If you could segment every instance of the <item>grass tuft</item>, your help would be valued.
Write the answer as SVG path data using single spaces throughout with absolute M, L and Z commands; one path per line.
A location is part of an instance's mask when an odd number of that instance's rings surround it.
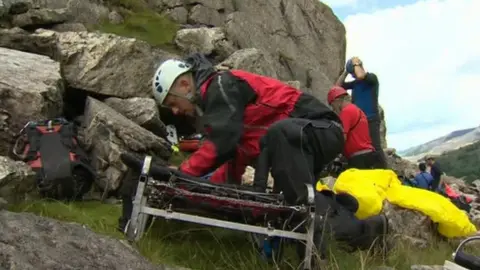
M 150 11 L 142 11 L 140 12 L 131 12 L 126 16 L 125 21 L 121 24 L 112 24 L 107 21 L 97 26 L 96 29 L 102 32 L 112 33 L 117 35 L 134 38 L 145 41 L 151 45 L 174 52 L 175 48 L 173 44 L 173 40 L 178 29 L 179 29 L 178 25 L 173 22 L 164 16 Z

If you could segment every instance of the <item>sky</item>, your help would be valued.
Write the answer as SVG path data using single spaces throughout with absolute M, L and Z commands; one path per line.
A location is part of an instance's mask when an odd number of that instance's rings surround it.
M 327 0 L 323 2 L 330 6 L 339 19 L 344 23 L 347 31 L 347 58 L 358 56 L 362 60 L 367 71 L 375 73 L 379 77 L 380 87 L 380 104 L 384 107 L 386 115 L 388 146 L 401 150 L 429 141 L 455 130 L 480 126 L 480 30 L 480 17 L 477 13 L 480 9 L 480 0 Z

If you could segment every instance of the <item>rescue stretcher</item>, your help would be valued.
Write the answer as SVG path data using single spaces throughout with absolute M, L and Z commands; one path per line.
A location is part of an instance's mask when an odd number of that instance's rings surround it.
M 280 242 L 293 241 L 302 244 L 303 249 L 299 254 L 303 256 L 300 269 L 312 269 L 312 265 L 316 264 L 313 255 L 315 251 L 314 237 L 315 219 L 314 194 L 313 185 L 307 185 L 308 193 L 308 201 L 302 205 L 287 205 L 283 199 L 282 194 L 255 192 L 251 187 L 226 184 L 211 184 L 206 180 L 185 175 L 178 171 L 167 167 L 163 167 L 153 164 L 151 156 L 147 156 L 142 160 L 130 154 L 125 153 L 120 157 L 126 165 L 140 173 L 131 218 L 125 229 L 125 234 L 130 241 L 138 241 L 145 231 L 149 216 L 163 218 L 167 220 L 176 220 L 246 232 L 257 237 L 262 234 L 264 240 L 273 239 L 291 239 Z M 275 252 L 280 252 L 281 248 L 277 246 Z

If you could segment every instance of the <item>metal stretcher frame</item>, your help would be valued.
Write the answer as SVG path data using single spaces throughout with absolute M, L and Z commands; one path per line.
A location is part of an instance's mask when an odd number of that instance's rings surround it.
M 302 263 L 303 270 L 311 269 L 312 261 L 312 256 L 314 252 L 314 244 L 315 212 L 313 207 L 309 207 L 309 212 L 306 220 L 305 227 L 307 228 L 306 233 L 301 233 L 292 231 L 276 229 L 272 227 L 267 227 L 244 224 L 212 218 L 178 212 L 175 211 L 170 208 L 166 209 L 158 209 L 147 206 L 147 197 L 145 190 L 148 181 L 152 179 L 149 175 L 152 160 L 152 156 L 146 156 L 144 160 L 133 204 L 133 208 L 131 218 L 124 231 L 129 241 L 139 241 L 145 231 L 147 222 L 148 216 L 161 217 L 167 220 L 177 220 L 210 226 L 264 235 L 271 237 L 274 236 L 302 241 L 306 241 L 305 253 L 305 257 Z M 309 204 L 313 204 L 314 191 L 312 185 L 307 185 L 309 197 Z

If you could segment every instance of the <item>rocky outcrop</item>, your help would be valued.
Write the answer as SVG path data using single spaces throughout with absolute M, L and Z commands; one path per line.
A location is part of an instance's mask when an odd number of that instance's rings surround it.
M 171 151 L 163 138 L 166 134 L 165 126 L 160 119 L 158 108 L 153 99 L 140 97 L 150 96 L 151 71 L 162 56 L 167 54 L 155 49 L 143 42 L 107 34 L 80 32 L 70 32 L 60 33 L 48 30 L 41 30 L 31 34 L 19 28 L 0 31 L 7 34 L 0 36 L 0 43 L 9 47 L 44 54 L 50 57 L 0 47 L 0 95 L 2 95 L 0 117 L 0 138 L 3 142 L 0 147 L 0 155 L 7 155 L 13 144 L 13 137 L 28 121 L 52 118 L 62 116 L 64 109 L 64 84 L 75 89 L 68 91 L 86 90 L 95 95 L 101 94 L 110 96 L 137 97 L 129 99 L 111 98 L 106 100 L 114 109 L 97 100 L 93 107 L 90 102 L 86 109 L 87 115 L 84 130 L 80 127 L 81 137 L 93 158 L 99 176 L 96 182 L 100 188 L 107 190 L 117 190 L 126 168 L 117 157 L 121 152 L 127 150 L 142 153 L 151 153 L 167 160 Z M 82 106 L 79 100 L 79 104 L 68 104 L 68 106 Z
M 17 269 L 27 270 L 50 269 L 66 270 L 73 269 L 106 269 L 129 270 L 133 269 L 152 270 L 187 270 L 182 268 L 154 265 L 149 262 L 126 242 L 97 234 L 80 224 L 72 223 L 64 223 L 53 219 L 41 217 L 27 213 L 16 213 L 5 211 L 0 211 L 0 248 L 1 268 L 10 270 Z
M 167 133 L 166 128 L 164 124 L 160 119 L 160 115 L 158 107 L 154 99 L 148 98 L 131 98 L 127 99 L 115 98 L 107 98 L 104 103 L 106 104 L 137 124 L 148 130 L 152 132 L 156 135 L 162 137 L 166 137 Z
M 151 7 L 155 9 L 159 12 L 163 12 L 179 23 L 183 24 L 190 23 L 196 25 L 212 25 L 221 26 L 225 21 L 227 14 L 234 12 L 236 10 L 236 1 L 230 1 L 232 0 L 224 1 L 200 0 L 190 4 L 182 0 L 151 0 L 150 3 Z
M 43 26 L 48 26 L 54 24 L 59 24 L 67 21 L 69 18 L 67 11 L 67 9 L 29 9 L 26 13 L 17 14 L 12 16 L 11 21 L 12 26 L 24 28 Z
M 389 166 L 397 175 L 411 177 L 409 176 L 415 175 L 417 170 L 417 166 L 416 164 L 405 159 L 403 159 L 398 155 L 396 154 L 396 150 L 392 148 L 386 148 L 388 149 L 384 149 L 385 155 Z
M 35 180 L 36 182 L 35 174 L 30 167 L 26 164 L 20 161 L 15 161 L 7 157 L 0 156 L 0 197 L 4 198 L 9 202 L 17 202 L 25 199 L 25 195 L 31 191 L 35 189 Z
M 393 240 L 400 240 L 401 242 L 408 243 L 419 248 L 425 248 L 434 240 L 437 235 L 433 226 L 433 223 L 430 218 L 419 212 L 399 207 L 391 204 L 385 200 L 382 211 L 389 221 L 389 233 Z
M 9 29 L 0 29 L 0 47 L 3 47 L 17 50 L 47 56 L 54 59 L 56 58 L 57 52 L 56 41 L 57 43 L 56 37 L 52 35 L 31 34 L 27 31 L 17 27 Z
M 69 23 L 96 24 L 109 17 L 109 9 L 96 1 L 82 0 L 71 0 L 67 1 L 61 0 L 49 0 L 45 1 L 31 0 L 10 0 L 0 2 L 0 23 L 5 26 L 10 27 L 15 26 L 19 26 L 27 28 L 33 27 L 44 26 L 48 27 L 54 24 Z
M 164 139 L 141 127 L 134 122 L 104 103 L 93 98 L 89 97 L 86 104 L 85 111 L 85 119 L 84 142 L 86 149 L 93 157 L 93 165 L 98 174 L 96 184 L 105 191 L 116 191 L 120 186 L 127 168 L 120 159 L 120 154 L 126 151 L 152 155 L 161 159 L 166 160 L 171 156 L 171 149 Z
M 187 53 L 202 53 L 208 55 L 214 54 L 217 58 L 221 59 L 225 59 L 230 55 L 235 52 L 235 48 L 227 39 L 223 29 L 219 27 L 211 28 L 203 27 L 199 27 L 201 28 L 184 29 L 179 30 L 176 35 L 175 40 L 175 44 L 182 50 Z
M 223 60 L 236 50 L 254 48 L 267 55 L 264 59 L 272 59 L 276 76 L 284 81 L 300 80 L 302 89 L 308 89 L 317 97 L 324 100 L 326 92 L 344 67 L 346 41 L 344 27 L 329 7 L 319 1 L 305 0 L 288 1 L 284 0 L 269 0 L 265 2 L 255 0 L 239 1 L 219 1 L 203 0 L 187 4 L 183 1 L 156 0 L 146 2 L 153 9 L 167 14 L 179 23 L 188 23 L 199 26 L 218 26 L 213 28 L 197 28 L 183 29 L 178 32 L 176 40 L 177 45 L 186 52 L 198 51 L 214 55 L 216 59 Z M 106 19 L 116 24 L 124 22 L 120 14 L 116 11 L 103 6 L 97 1 L 82 1 L 78 0 L 62 1 L 55 0 L 47 1 L 18 0 L 4 2 L 1 17 L 8 27 L 18 26 L 29 30 L 41 27 L 54 29 L 63 32 L 67 29 L 74 31 L 85 31 L 81 24 L 94 24 Z M 106 62 L 119 66 L 121 74 L 124 56 L 120 56 L 118 61 L 110 60 L 105 54 L 127 54 L 118 47 L 110 48 L 113 42 L 123 42 L 112 37 L 99 40 L 85 33 L 76 37 L 69 35 L 63 35 L 69 45 L 77 47 L 82 51 L 76 60 L 90 63 L 105 68 L 101 63 Z M 83 81 L 93 78 L 93 73 L 78 69 L 67 69 L 67 77 L 73 73 L 85 73 L 83 79 L 71 80 L 74 87 L 84 87 L 93 89 L 92 85 Z M 137 55 L 145 53 L 141 45 L 135 44 L 124 46 L 128 39 L 119 47 L 129 48 L 134 60 L 145 63 L 149 60 Z M 107 86 L 117 86 L 108 81 L 97 90 L 108 95 Z M 133 78 L 117 79 L 121 84 Z M 97 63 L 91 61 L 102 54 Z M 90 54 L 85 52 L 89 47 L 93 50 Z M 101 76 L 100 81 L 104 81 L 105 76 Z M 73 60 L 72 67 L 78 63 Z M 64 44 L 67 51 L 71 48 Z M 71 55 L 67 53 L 68 61 Z
M 70 87 L 84 90 L 103 95 L 123 98 L 136 97 L 151 97 L 151 86 L 152 72 L 157 64 L 173 56 L 174 55 L 153 48 L 145 42 L 130 38 L 126 38 L 110 34 L 82 32 L 64 32 L 60 33 L 46 30 L 43 35 L 56 35 L 58 51 L 64 77 Z
M 203 0 L 197 1 L 192 5 L 184 6 L 182 1 L 159 0 L 158 8 L 165 10 L 174 19 L 181 23 L 189 22 L 198 25 L 223 27 L 228 41 L 238 49 L 245 49 L 254 48 L 261 51 L 267 55 L 264 59 L 272 59 L 271 65 L 276 77 L 282 80 L 299 80 L 305 89 L 310 89 L 317 98 L 325 101 L 327 92 L 343 69 L 345 58 L 346 41 L 345 36 L 345 28 L 329 7 L 319 1 L 305 0 L 288 1 L 284 0 L 275 0 L 259 1 L 255 0 L 235 1 L 211 1 Z M 213 42 L 204 42 L 206 36 L 199 33 L 195 40 L 199 40 L 210 45 Z M 201 32 L 196 29 L 185 29 L 183 33 L 190 32 Z M 222 35 L 218 34 L 211 39 L 215 40 Z
M 5 48 L 0 48 L 0 101 L 1 109 L 9 115 L 5 121 L 7 126 L 0 133 L 0 137 L 2 141 L 0 148 L 0 155 L 7 155 L 11 146 L 13 138 L 11 136 L 22 128 L 28 121 L 32 120 L 57 117 L 61 116 L 63 108 L 63 99 L 64 87 L 63 80 L 60 73 L 60 64 L 47 57 Z
M 380 125 L 380 137 L 382 149 L 386 149 L 388 146 L 386 137 L 387 133 L 387 131 L 385 115 L 384 108 L 383 110 L 382 106 L 379 106 Z
M 273 58 L 265 51 L 254 48 L 248 48 L 236 51 L 232 54 L 226 59 L 217 65 L 217 68 L 222 69 L 240 69 L 245 70 L 265 76 L 278 77 L 275 67 L 275 63 Z
M 134 39 L 109 34 L 82 32 L 59 32 L 41 29 L 31 34 L 19 28 L 0 30 L 0 46 L 48 56 L 61 63 L 63 76 L 69 87 L 85 90 L 95 94 L 124 98 L 135 97 L 151 97 L 151 84 L 152 70 L 162 61 L 176 56 L 161 50 L 153 48 L 145 42 Z
M 283 80 L 299 80 L 304 87 L 313 89 L 317 97 L 322 100 L 326 100 L 326 93 L 340 72 L 343 68 L 345 56 L 345 30 L 343 25 L 336 17 L 330 8 L 318 1 L 304 0 L 289 1 L 283 0 L 273 0 L 261 2 L 250 0 L 241 2 L 234 13 L 228 15 L 225 26 L 227 35 L 233 44 L 241 48 L 254 48 L 266 50 L 276 61 L 275 67 L 277 68 L 278 77 Z

